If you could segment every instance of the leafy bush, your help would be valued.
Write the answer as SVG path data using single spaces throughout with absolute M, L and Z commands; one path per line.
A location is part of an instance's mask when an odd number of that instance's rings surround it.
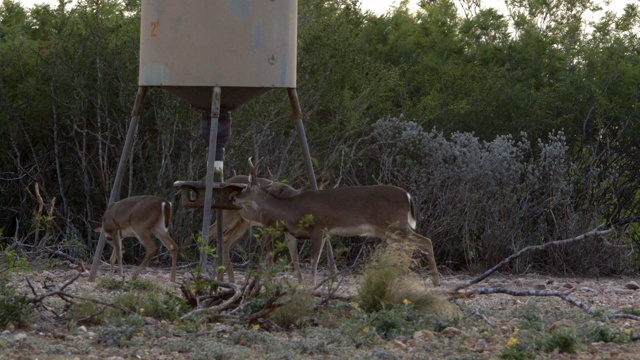
M 33 308 L 27 301 L 27 296 L 17 294 L 16 289 L 9 282 L 6 276 L 0 276 L 0 327 L 4 328 L 7 324 L 12 323 L 18 327 L 28 326 L 33 315 Z
M 545 341 L 544 344 L 544 350 L 547 352 L 552 352 L 557 349 L 561 353 L 569 353 L 574 354 L 577 352 L 578 340 L 573 330 L 566 327 L 563 327 L 551 333 Z
M 551 132 L 545 139 L 529 139 L 527 134 L 498 136 L 490 141 L 482 141 L 472 133 L 454 132 L 449 135 L 434 130 L 426 131 L 417 122 L 396 118 L 386 118 L 375 123 L 370 133 L 360 141 L 360 154 L 367 154 L 370 162 L 355 162 L 353 166 L 354 182 L 365 183 L 371 177 L 382 183 L 396 184 L 408 190 L 417 201 L 421 221 L 417 224 L 419 232 L 434 239 L 436 257 L 440 263 L 454 269 L 486 269 L 524 247 L 573 236 L 591 229 L 600 218 L 594 206 L 580 206 L 584 198 L 583 177 L 571 157 L 566 137 L 562 131 Z M 553 249 L 524 256 L 512 264 L 514 270 L 521 271 L 531 265 L 546 270 L 555 268 L 583 272 L 587 268 L 602 272 L 621 266 L 626 261 L 622 252 L 595 240 L 571 245 L 571 251 Z M 371 166 L 374 158 L 378 166 Z
M 274 310 L 269 316 L 278 326 L 285 328 L 302 325 L 304 321 L 312 316 L 316 303 L 315 297 L 308 291 L 290 289 L 290 294 L 283 297 L 281 301 L 287 304 Z
M 586 328 L 585 334 L 586 338 L 593 342 L 603 342 L 624 343 L 630 341 L 629 333 L 625 332 L 624 330 L 614 329 L 610 327 L 603 324 L 600 324 L 593 327 Z
M 181 298 L 169 293 L 160 295 L 155 293 L 146 293 L 129 292 L 114 297 L 114 303 L 131 310 L 142 316 L 152 317 L 159 319 L 176 320 L 189 309 L 185 299 Z

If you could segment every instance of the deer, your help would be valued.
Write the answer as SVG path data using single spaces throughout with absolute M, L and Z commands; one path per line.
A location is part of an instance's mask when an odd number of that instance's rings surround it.
M 134 271 L 131 276 L 131 280 L 136 280 L 141 271 L 145 269 L 153 256 L 157 253 L 158 247 L 151 235 L 155 235 L 170 252 L 172 259 L 171 281 L 175 282 L 176 276 L 177 254 L 177 245 L 171 237 L 168 231 L 170 225 L 172 213 L 172 207 L 170 202 L 160 197 L 147 195 L 131 197 L 109 204 L 103 216 L 102 223 L 94 227 L 95 231 L 104 233 L 105 239 L 113 249 L 110 261 L 111 268 L 109 273 L 114 274 L 114 264 L 117 259 L 120 270 L 120 275 L 124 278 L 124 273 L 122 261 L 122 239 L 135 236 L 145 248 L 145 256 L 142 262 Z
M 435 286 L 440 286 L 440 281 L 431 240 L 415 231 L 417 222 L 415 202 L 406 190 L 390 185 L 378 185 L 347 187 L 313 191 L 305 191 L 293 196 L 283 196 L 269 188 L 261 185 L 256 175 L 256 170 L 249 158 L 251 173 L 248 186 L 234 195 L 232 200 L 235 205 L 259 213 L 266 219 L 281 222 L 286 230 L 297 239 L 311 239 L 311 263 L 314 288 L 317 283 L 317 267 L 320 253 L 327 236 L 374 236 L 395 243 L 406 241 L 413 244 L 426 254 L 431 280 Z M 274 225 L 268 222 L 266 226 Z
M 277 219 L 270 219 L 261 213 L 249 208 L 244 207 L 239 210 L 223 210 L 223 236 L 224 250 L 221 257 L 222 263 L 228 276 L 230 283 L 235 281 L 233 269 L 230 260 L 230 246 L 234 243 L 252 226 L 268 227 L 274 225 Z M 269 191 L 282 197 L 290 197 L 309 190 L 308 186 L 301 189 L 296 189 L 286 184 L 269 180 L 265 178 L 256 178 L 262 187 L 270 189 Z M 289 232 L 284 232 L 285 238 L 290 255 L 296 277 L 299 283 L 302 283 L 302 275 L 298 258 L 297 239 L 292 236 Z M 240 184 L 250 184 L 249 176 L 243 175 L 235 175 L 224 182 Z M 214 222 L 209 229 L 209 242 L 216 238 L 217 234 L 217 222 Z M 321 175 L 316 178 L 319 188 L 323 187 L 330 181 L 328 176 Z M 272 237 L 268 234 L 265 243 L 267 248 L 271 245 Z M 332 260 L 329 266 L 337 272 L 335 263 Z M 223 272 L 218 272 L 218 281 L 222 281 Z M 273 265 L 273 257 L 269 256 L 269 263 Z

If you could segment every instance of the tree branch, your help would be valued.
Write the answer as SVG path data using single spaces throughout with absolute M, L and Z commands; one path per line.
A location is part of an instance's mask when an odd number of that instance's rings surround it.
M 452 292 L 457 292 L 472 285 L 480 282 L 488 277 L 499 269 L 528 252 L 536 250 L 543 250 L 549 247 L 564 245 L 577 241 L 583 240 L 592 236 L 603 236 L 613 231 L 612 229 L 600 230 L 596 229 L 590 231 L 581 235 L 568 239 L 547 242 L 545 244 L 526 247 L 508 257 L 484 273 L 471 280 L 468 281 L 454 288 Z

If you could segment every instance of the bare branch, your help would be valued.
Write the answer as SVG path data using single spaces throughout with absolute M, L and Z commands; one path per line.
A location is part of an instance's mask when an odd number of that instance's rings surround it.
M 526 247 L 508 257 L 484 273 L 471 280 L 468 281 L 456 287 L 453 291 L 456 292 L 479 282 L 485 279 L 502 267 L 528 252 L 536 250 L 543 250 L 552 246 L 559 246 L 586 239 L 592 236 L 603 236 L 613 231 L 612 229 L 602 230 L 597 230 L 598 228 L 595 229 L 575 237 L 567 239 L 548 242 L 544 244 Z
M 596 312 L 583 303 L 577 300 L 570 297 L 565 293 L 557 291 L 545 290 L 540 291 L 538 290 L 514 290 L 501 287 L 484 287 L 486 288 L 475 289 L 471 291 L 471 293 L 478 294 L 493 294 L 500 293 L 507 294 L 513 296 L 533 296 L 550 297 L 548 296 L 558 297 L 582 309 L 590 314 L 594 314 Z

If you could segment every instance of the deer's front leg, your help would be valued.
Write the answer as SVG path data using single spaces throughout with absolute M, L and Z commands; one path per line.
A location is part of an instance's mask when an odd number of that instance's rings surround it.
M 317 285 L 317 268 L 321 251 L 323 249 L 325 240 L 324 231 L 318 228 L 319 229 L 314 229 L 311 233 L 311 240 L 312 244 L 311 249 L 311 261 L 313 282 L 313 286 L 316 287 Z
M 287 245 L 291 258 L 296 276 L 299 284 L 302 284 L 303 280 L 299 263 L 299 257 L 297 245 L 297 239 L 289 233 L 285 233 L 285 238 Z
M 113 249 L 112 255 L 110 260 L 111 270 L 111 274 L 113 277 L 114 269 L 114 264 L 117 258 L 120 274 L 121 277 L 124 278 L 124 272 L 122 260 L 122 238 L 116 237 L 111 240 L 110 244 L 112 245 Z

